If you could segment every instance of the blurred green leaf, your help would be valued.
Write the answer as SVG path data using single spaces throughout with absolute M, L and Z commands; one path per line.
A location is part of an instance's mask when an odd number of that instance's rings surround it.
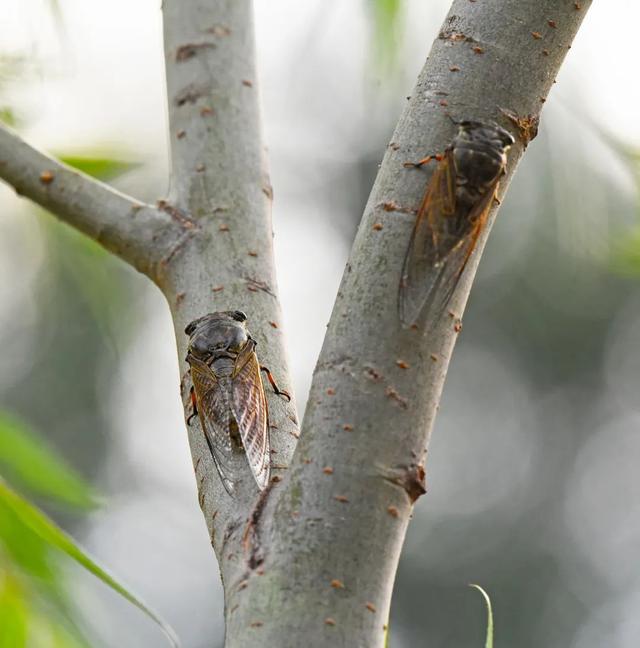
M 11 566 L 14 571 L 19 571 L 32 578 L 37 579 L 38 583 L 51 595 L 58 599 L 55 568 L 50 562 L 46 545 L 39 536 L 27 531 L 22 520 L 0 495 L 0 545 L 2 549 L 0 556 L 5 569 Z
M 176 648 L 180 645 L 177 637 L 171 627 L 137 597 L 99 565 L 68 535 L 46 516 L 11 489 L 4 481 L 0 479 L 0 505 L 19 520 L 24 526 L 30 530 L 35 539 L 43 540 L 48 546 L 57 548 L 78 563 L 112 589 L 138 608 L 156 623 L 164 632 L 172 646 Z M 20 560 L 24 564 L 25 556 Z M 0 539 L 4 539 L 1 532 Z M 0 516 L 0 520 L 6 516 Z
M 66 631 L 66 629 L 59 625 L 50 626 L 51 638 L 50 636 L 51 648 L 87 648 L 87 644 L 83 641 L 79 641 L 76 636 Z
M 92 487 L 62 461 L 47 445 L 46 440 L 38 436 L 15 418 L 0 412 L 0 473 L 35 493 L 78 508 L 92 508 L 97 503 Z
M 611 264 L 614 271 L 622 276 L 635 277 L 640 276 L 640 226 L 625 233 L 624 237 L 620 237 L 617 241 L 614 238 L 612 258 Z
M 404 0 L 366 0 L 368 8 L 371 14 L 373 23 L 375 54 L 380 68 L 389 73 L 396 63 L 400 36 L 401 19 Z
M 20 644 L 12 645 L 12 648 L 91 648 L 91 644 L 70 621 L 68 618 L 61 618 L 56 612 L 52 612 L 50 608 L 46 605 L 38 607 L 34 606 L 28 608 L 28 634 L 26 644 Z M 32 602 L 27 600 L 28 604 Z
M 51 549 L 46 542 L 30 529 L 2 497 L 0 492 L 0 570 L 2 581 L 11 583 L 9 595 L 11 605 L 6 615 L 16 614 L 16 617 L 7 618 L 5 622 L 14 624 L 14 634 L 18 633 L 23 623 L 28 629 L 28 645 L 48 646 L 48 639 L 54 627 L 60 626 L 60 631 L 69 637 L 73 636 L 77 645 L 88 646 L 81 631 L 75 624 L 73 612 L 69 603 L 60 571 L 52 556 Z M 21 648 L 25 643 L 11 643 L 12 648 Z
M 637 277 L 640 273 L 640 226 L 635 226 L 617 236 L 612 233 L 611 238 L 612 247 L 611 260 L 611 270 L 620 275 L 630 277 Z M 589 125 L 598 135 L 603 142 L 617 155 L 618 159 L 628 167 L 632 174 L 636 185 L 636 191 L 640 190 L 640 148 L 616 136 L 601 123 L 588 118 Z
M 489 596 L 485 590 L 479 585 L 475 584 L 470 584 L 469 586 L 476 589 L 481 593 L 484 598 L 487 610 L 487 632 L 486 637 L 485 648 L 493 648 L 493 619 L 491 601 Z
M 617 274 L 628 277 L 636 277 L 640 276 L 640 227 L 635 227 L 613 241 L 613 251 L 611 257 L 611 269 Z
M 5 106 L 0 108 L 0 121 L 4 122 L 5 124 L 14 127 L 17 123 L 17 119 L 14 111 L 9 107 Z
M 50 249 L 56 256 L 67 278 L 75 284 L 77 290 L 91 310 L 96 325 L 102 332 L 104 337 L 110 339 L 114 338 L 110 327 L 122 325 L 121 313 L 127 302 L 127 281 L 123 272 L 113 271 L 119 263 L 94 240 L 68 227 L 59 227 L 57 223 L 48 218 L 43 220 L 43 225 L 54 239 L 54 244 Z M 67 165 L 103 181 L 110 180 L 140 165 L 138 163 L 119 158 L 113 155 L 75 155 L 63 153 L 55 156 Z
M 48 216 L 42 219 L 42 228 L 47 234 L 50 242 L 48 246 L 52 270 L 56 267 L 62 281 L 68 282 L 90 311 L 94 325 L 100 332 L 103 338 L 111 343 L 112 349 L 117 352 L 118 340 L 125 340 L 125 333 L 133 333 L 137 315 L 128 308 L 131 303 L 131 283 L 129 271 L 122 263 L 95 241 L 74 229 L 61 224 Z M 122 318 L 123 311 L 129 313 L 128 318 Z M 114 335 L 115 329 L 120 334 Z
M 1 571 L 0 576 L 0 648 L 19 648 L 26 645 L 29 615 L 29 611 L 19 584 L 8 571 Z
M 115 158 L 107 156 L 83 155 L 74 155 L 62 153 L 56 156 L 59 160 L 68 165 L 91 176 L 104 181 L 112 179 L 130 170 L 139 166 L 139 163 Z

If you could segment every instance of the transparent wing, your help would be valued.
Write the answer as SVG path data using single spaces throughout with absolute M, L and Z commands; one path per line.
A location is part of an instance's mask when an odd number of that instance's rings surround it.
M 456 204 L 456 178 L 452 154 L 449 150 L 439 163 L 427 185 L 424 198 L 420 206 L 405 258 L 399 290 L 398 305 L 399 316 L 404 325 L 411 326 L 430 312 L 441 316 L 453 294 L 486 220 L 496 188 L 497 182 L 469 209 Z
M 234 492 L 235 488 L 232 443 L 230 433 L 230 427 L 233 415 L 230 407 L 229 396 L 218 382 L 213 372 L 208 365 L 192 357 L 190 359 L 192 381 L 194 386 L 200 422 L 215 465 L 225 489 L 231 496 Z
M 268 483 L 270 470 L 270 450 L 268 420 L 268 408 L 260 373 L 260 368 L 257 356 L 255 352 L 255 341 L 250 339 L 240 353 L 235 364 L 232 381 L 233 403 L 233 411 L 248 462 L 259 488 L 263 490 Z
M 415 324 L 430 298 L 441 281 L 442 255 L 440 251 L 441 242 L 440 221 L 455 210 L 455 181 L 453 163 L 450 155 L 446 154 L 438 163 L 427 185 L 423 199 L 418 212 L 404 261 L 399 291 L 398 308 L 401 321 L 407 326 Z

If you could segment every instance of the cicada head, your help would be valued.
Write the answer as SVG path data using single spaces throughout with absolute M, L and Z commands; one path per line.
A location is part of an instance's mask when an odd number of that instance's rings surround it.
M 472 201 L 476 195 L 483 195 L 487 188 L 495 187 L 496 182 L 504 172 L 507 160 L 506 154 L 508 150 L 514 143 L 514 139 L 508 131 L 493 122 L 468 121 L 458 122 L 458 133 L 453 139 L 451 147 L 458 184 L 470 191 Z
M 191 355 L 205 362 L 217 352 L 226 351 L 233 353 L 239 353 L 249 339 L 249 335 L 246 328 L 246 322 L 247 316 L 241 311 L 221 311 L 208 314 L 191 322 L 185 329 L 185 333 L 190 336 L 188 350 Z
M 492 121 L 483 122 L 475 120 L 465 120 L 458 123 L 458 133 L 455 139 L 460 143 L 483 144 L 492 148 L 501 150 L 506 153 L 509 147 L 513 145 L 515 141 L 512 135 L 508 131 Z

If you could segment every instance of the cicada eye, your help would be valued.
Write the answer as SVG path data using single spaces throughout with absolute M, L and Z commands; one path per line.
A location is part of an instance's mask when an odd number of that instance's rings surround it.
M 502 136 L 503 146 L 507 147 L 512 146 L 515 144 L 515 140 L 513 136 L 507 131 L 503 130 L 501 134 L 502 134 Z
M 232 316 L 236 321 L 243 322 L 247 320 L 247 317 L 245 313 L 241 311 L 237 310 L 233 312 Z
M 186 335 L 191 335 L 196 328 L 197 324 L 199 320 L 194 320 L 187 325 L 184 331 Z

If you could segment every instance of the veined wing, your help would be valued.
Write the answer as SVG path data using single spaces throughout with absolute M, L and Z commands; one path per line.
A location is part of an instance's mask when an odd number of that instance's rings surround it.
M 485 223 L 497 185 L 497 180 L 471 207 L 456 203 L 456 176 L 452 153 L 450 149 L 438 164 L 427 186 L 416 220 L 404 262 L 398 301 L 398 308 L 401 321 L 406 327 L 415 324 L 429 312 L 437 313 L 436 318 L 441 316 L 453 294 Z
M 268 420 L 268 408 L 260 373 L 260 368 L 257 356 L 255 352 L 255 341 L 250 339 L 240 353 L 236 361 L 232 377 L 233 411 L 247 458 L 249 464 L 259 488 L 263 490 L 268 483 L 270 471 L 270 450 Z
M 419 318 L 431 295 L 442 279 L 437 265 L 440 260 L 439 246 L 441 241 L 440 231 L 442 220 L 455 210 L 455 172 L 451 155 L 448 153 L 439 161 L 427 185 L 423 199 L 418 211 L 410 240 L 404 260 L 398 299 L 398 310 L 402 323 L 408 326 L 414 324 Z
M 232 443 L 230 433 L 230 427 L 233 415 L 230 408 L 229 397 L 219 383 L 209 365 L 191 356 L 187 359 L 190 363 L 192 380 L 195 391 L 199 417 L 204 435 L 212 455 L 214 463 L 219 474 L 226 491 L 232 496 L 235 487 Z

